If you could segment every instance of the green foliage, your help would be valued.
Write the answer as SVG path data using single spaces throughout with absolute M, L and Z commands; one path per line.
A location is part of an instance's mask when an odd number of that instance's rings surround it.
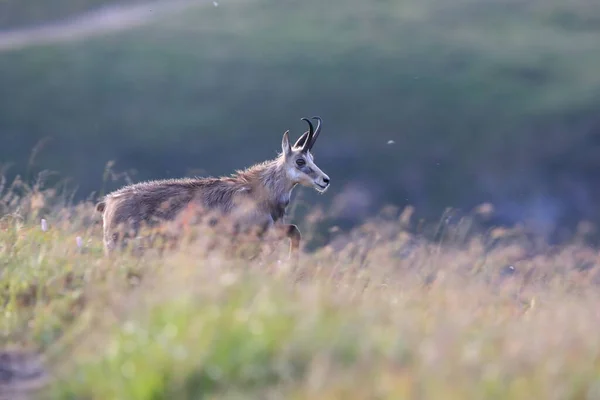
M 259 285 L 248 283 L 225 291 L 222 301 L 214 303 L 209 299 L 180 299 L 155 307 L 141 323 L 129 322 L 118 329 L 101 360 L 91 365 L 65 384 L 67 392 L 98 398 L 194 398 L 224 391 L 259 392 L 275 385 L 300 379 L 310 366 L 311 354 L 321 353 L 330 354 L 333 361 L 341 367 L 351 361 L 356 350 L 353 342 L 359 338 L 352 335 L 338 336 L 330 329 L 337 324 L 325 313 L 321 313 L 306 326 L 301 309 L 281 293 L 275 295 L 270 287 L 259 289 Z M 95 387 L 108 372 L 115 375 L 110 384 Z M 307 341 L 305 335 L 310 335 L 314 340 Z M 144 368 L 151 364 L 155 368 Z
M 285 261 L 286 245 L 251 262 L 232 255 L 225 242 L 210 249 L 203 244 L 202 226 L 196 239 L 160 256 L 151 250 L 137 258 L 126 252 L 105 258 L 101 251 L 101 228 L 88 220 L 93 208 L 92 202 L 64 208 L 51 192 L 30 190 L 11 206 L 0 224 L 1 352 L 9 345 L 41 351 L 50 380 L 40 391 L 44 398 L 67 399 L 328 398 L 362 399 L 366 398 L 531 399 L 571 399 L 596 396 L 600 354 L 596 333 L 600 322 L 597 311 L 598 255 L 580 242 L 532 255 L 520 232 L 499 230 L 467 237 L 462 227 L 442 226 L 439 243 L 425 242 L 404 230 L 411 218 L 409 209 L 399 216 L 392 211 L 345 234 L 340 232 L 335 247 L 324 247 L 312 254 L 304 253 L 295 268 Z M 36 208 L 26 206 L 43 194 L 46 224 L 40 225 Z M 0 367 L 7 370 L 6 358 L 0 358 Z
M 181 175 L 192 169 L 219 175 L 275 155 L 284 130 L 301 133 L 300 116 L 320 114 L 327 124 L 314 153 L 339 190 L 356 179 L 371 185 L 372 202 L 418 203 L 431 216 L 450 203 L 471 206 L 488 195 L 502 199 L 539 193 L 560 196 L 579 195 L 566 181 L 595 182 L 598 164 L 593 139 L 597 119 L 600 11 L 592 0 L 475 1 L 407 0 L 402 2 L 231 0 L 192 6 L 180 14 L 162 16 L 149 25 L 84 41 L 29 46 L 0 53 L 0 161 L 15 161 L 14 171 L 30 181 L 40 166 L 57 170 L 80 186 L 80 197 L 121 182 L 105 164 L 114 158 L 117 170 L 139 169 L 134 179 Z M 331 245 L 303 255 L 296 269 L 280 260 L 287 245 L 255 261 L 242 260 L 223 248 L 207 251 L 201 231 L 196 241 L 161 256 L 151 251 L 139 258 L 128 253 L 103 257 L 100 226 L 91 201 L 73 205 L 67 189 L 57 191 L 40 178 L 35 185 L 0 180 L 0 351 L 11 346 L 39 351 L 52 379 L 41 393 L 57 399 L 268 398 L 310 399 L 319 398 L 572 399 L 597 397 L 600 351 L 598 345 L 598 255 L 580 241 L 549 250 L 517 229 L 482 231 L 478 215 L 455 222 L 452 213 L 444 213 L 438 226 L 424 234 L 437 240 L 430 243 L 406 230 L 417 222 L 390 209 L 374 220 L 362 220 L 354 230 L 330 230 Z M 9 2 L 0 2 L 0 27 L 37 22 L 94 8 L 99 2 Z M 337 217 L 347 209 L 334 196 L 333 214 L 310 213 L 301 225 L 306 238 L 316 235 L 324 218 Z M 305 214 L 315 198 L 303 197 L 297 213 Z M 46 136 L 53 138 L 30 156 L 31 149 Z

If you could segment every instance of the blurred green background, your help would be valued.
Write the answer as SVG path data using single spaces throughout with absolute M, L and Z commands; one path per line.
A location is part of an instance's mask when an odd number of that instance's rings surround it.
M 135 171 L 134 180 L 201 174 L 221 175 L 276 155 L 283 132 L 289 128 L 294 139 L 306 129 L 302 116 L 320 115 L 324 121 L 323 132 L 314 150 L 317 164 L 332 177 L 332 189 L 322 197 L 304 188 L 298 214 L 319 203 L 340 221 L 350 225 L 379 210 L 384 204 L 414 205 L 421 216 L 437 219 L 447 206 L 469 209 L 487 200 L 495 205 L 499 222 L 527 221 L 545 233 L 572 226 L 582 218 L 600 223 L 599 203 L 600 151 L 600 2 L 589 0 L 407 0 L 401 1 L 379 0 L 234 0 L 157 3 L 98 0 L 0 0 L 0 162 L 13 164 L 8 174 L 33 174 L 33 170 L 50 169 L 72 179 L 79 199 L 118 187 L 123 181 L 102 185 L 105 163 L 114 159 L 116 171 Z M 77 30 L 93 30 L 93 24 L 85 19 L 56 41 L 40 25 L 80 17 L 82 13 L 118 4 L 122 11 L 105 14 L 104 22 L 119 18 L 125 28 L 87 37 Z M 47 138 L 32 167 L 27 164 L 34 146 Z

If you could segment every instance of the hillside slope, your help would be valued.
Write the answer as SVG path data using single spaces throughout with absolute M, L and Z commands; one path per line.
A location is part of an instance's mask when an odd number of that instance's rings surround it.
M 118 170 L 137 169 L 136 179 L 178 176 L 193 171 L 209 174 L 223 174 L 275 155 L 283 131 L 290 129 L 293 137 L 304 130 L 299 117 L 320 114 L 326 124 L 316 154 L 321 166 L 332 176 L 336 194 L 359 193 L 363 201 L 336 200 L 340 216 L 361 217 L 384 203 L 415 204 L 425 215 L 436 216 L 447 206 L 470 207 L 488 199 L 498 204 L 500 215 L 509 220 L 532 217 L 545 227 L 567 220 L 599 217 L 593 205 L 600 197 L 593 185 L 597 177 L 599 149 L 593 139 L 598 131 L 597 107 L 600 96 L 600 9 L 591 1 L 573 1 L 461 0 L 450 4 L 441 0 L 360 2 L 352 0 L 323 2 L 258 0 L 243 2 L 202 3 L 176 15 L 169 14 L 148 25 L 123 32 L 77 42 L 33 47 L 0 53 L 0 134 L 3 140 L 0 159 L 17 163 L 11 171 L 24 172 L 30 151 L 41 138 L 52 138 L 38 156 L 36 167 L 55 169 L 78 185 L 80 198 L 100 189 L 105 162 L 116 159 Z M 317 199 L 330 201 L 335 194 Z

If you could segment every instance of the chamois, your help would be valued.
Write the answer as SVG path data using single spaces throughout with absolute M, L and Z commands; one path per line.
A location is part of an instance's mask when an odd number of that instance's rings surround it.
M 315 163 L 311 151 L 321 131 L 322 121 L 320 117 L 311 117 L 318 122 L 316 129 L 308 118 L 300 118 L 308 123 L 309 129 L 291 146 L 289 138 L 289 130 L 284 133 L 281 144 L 282 152 L 274 159 L 256 164 L 244 170 L 239 170 L 230 176 L 186 178 L 142 182 L 126 186 L 105 196 L 96 206 L 96 210 L 102 213 L 104 250 L 107 255 L 114 250 L 120 238 L 117 229 L 125 226 L 135 237 L 143 224 L 153 224 L 175 220 L 188 206 L 197 206 L 201 209 L 218 212 L 221 216 L 232 217 L 238 227 L 257 228 L 263 233 L 270 229 L 281 239 L 290 238 L 290 257 L 297 255 L 301 240 L 301 233 L 296 225 L 283 223 L 283 218 L 290 201 L 291 192 L 298 184 L 313 188 L 322 194 L 330 187 L 330 179 Z

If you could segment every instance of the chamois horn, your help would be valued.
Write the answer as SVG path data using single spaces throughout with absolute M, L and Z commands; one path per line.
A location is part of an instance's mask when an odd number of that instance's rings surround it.
M 313 135 L 311 135 L 310 143 L 307 150 L 311 150 L 315 143 L 321 131 L 322 124 L 322 120 L 319 116 L 315 116 L 311 118 L 314 119 L 318 121 L 317 126 L 315 130 Z
M 302 146 L 302 152 L 306 152 L 310 149 L 309 146 L 313 137 L 314 133 L 314 127 L 311 122 L 308 118 L 304 117 L 300 119 L 308 123 L 309 127 L 309 131 L 304 133 L 298 140 L 295 145 L 296 146 Z

